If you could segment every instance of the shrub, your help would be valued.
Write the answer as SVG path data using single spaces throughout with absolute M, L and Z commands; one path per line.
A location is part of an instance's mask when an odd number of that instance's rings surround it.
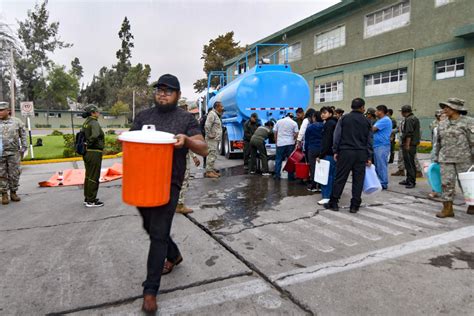
M 60 128 L 67 128 L 67 126 L 62 124 L 61 123 Z
M 116 135 L 116 131 L 112 129 L 109 130 L 105 133 L 108 135 Z
M 51 128 L 51 125 L 49 124 L 35 124 L 35 128 Z
M 62 136 L 63 134 L 63 133 L 57 130 L 55 130 L 49 135 L 52 136 Z
M 63 151 L 63 157 L 66 158 L 75 157 L 76 155 L 75 150 L 70 148 L 65 148 Z
M 110 124 L 112 125 L 107 125 L 107 128 L 121 128 L 121 125 L 119 124 Z
M 105 142 L 104 155 L 111 155 L 119 153 L 122 151 L 122 146 L 121 142 L 118 141 L 117 138 L 113 137 L 106 137 Z

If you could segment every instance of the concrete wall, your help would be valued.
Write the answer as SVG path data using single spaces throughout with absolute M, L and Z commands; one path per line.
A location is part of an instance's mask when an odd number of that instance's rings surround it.
M 60 117 L 51 117 L 48 113 L 44 112 L 37 112 L 37 116 L 31 118 L 32 129 L 40 126 L 38 125 L 51 125 L 51 128 L 61 128 L 61 126 L 69 128 L 71 125 L 71 114 L 67 112 L 62 112 Z M 123 115 L 117 117 L 113 117 L 106 115 L 105 116 L 101 114 L 99 118 L 99 123 L 102 128 L 113 128 L 124 127 L 128 122 L 127 117 Z M 85 120 L 78 114 L 73 114 L 73 120 L 75 126 L 82 125 Z M 55 113 L 57 115 L 58 112 L 51 111 L 51 113 Z

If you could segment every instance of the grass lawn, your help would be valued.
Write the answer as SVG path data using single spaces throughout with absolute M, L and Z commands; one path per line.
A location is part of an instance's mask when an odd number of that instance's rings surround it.
M 34 160 L 55 159 L 59 158 L 63 158 L 63 152 L 65 148 L 64 140 L 63 136 L 33 136 L 33 145 L 35 145 L 38 138 L 41 138 L 43 141 L 43 146 L 39 147 L 34 147 Z M 117 135 L 106 135 L 107 139 L 113 138 L 117 138 Z M 25 160 L 31 160 L 31 153 L 29 152 Z
M 35 145 L 38 138 L 41 138 L 43 141 L 43 147 L 34 147 L 33 151 L 34 151 L 35 160 L 38 159 L 50 159 L 61 158 L 63 157 L 64 143 L 64 138 L 61 136 L 33 136 L 33 145 Z M 25 160 L 31 160 L 31 153 L 29 152 Z

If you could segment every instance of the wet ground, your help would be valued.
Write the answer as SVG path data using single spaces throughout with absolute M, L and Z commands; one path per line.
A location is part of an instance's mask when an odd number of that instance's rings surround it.
M 376 195 L 363 197 L 363 206 L 358 214 L 350 214 L 347 209 L 350 196 L 348 185 L 341 201 L 342 211 L 335 213 L 323 209 L 315 203 L 321 198 L 320 194 L 308 192 L 299 181 L 292 182 L 245 174 L 241 160 L 225 160 L 221 158 L 217 162 L 222 176 L 219 180 L 202 178 L 203 169 L 192 168 L 193 177 L 185 201 L 195 212 L 186 216 L 176 215 L 172 231 L 173 238 L 180 247 L 184 260 L 172 273 L 163 277 L 159 301 L 159 315 L 467 315 L 471 315 L 474 308 L 474 217 L 467 215 L 461 197 L 456 200 L 456 218 L 441 220 L 433 215 L 440 207 L 440 203 L 426 199 L 429 189 L 425 180 L 419 179 L 416 190 L 408 190 L 398 185 L 399 177 L 391 177 L 389 190 Z M 21 180 L 21 203 L 0 207 L 0 315 L 55 314 L 110 315 L 140 315 L 141 283 L 145 275 L 146 257 L 149 243 L 137 211 L 121 202 L 121 180 L 101 185 L 100 196 L 107 206 L 100 209 L 85 209 L 82 204 L 82 190 L 78 187 L 38 188 L 37 184 L 59 170 L 82 167 L 82 163 L 25 166 Z M 104 161 L 105 167 L 113 164 L 116 160 Z

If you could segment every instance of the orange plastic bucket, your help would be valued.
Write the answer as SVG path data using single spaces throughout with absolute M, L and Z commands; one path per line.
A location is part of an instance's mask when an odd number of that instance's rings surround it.
M 172 168 L 175 138 L 173 134 L 155 131 L 155 125 L 144 125 L 141 131 L 135 131 L 125 132 L 120 135 L 119 139 L 123 144 L 123 173 L 122 196 L 124 202 L 130 205 L 142 207 L 152 207 L 164 205 L 169 202 L 170 196 Z

